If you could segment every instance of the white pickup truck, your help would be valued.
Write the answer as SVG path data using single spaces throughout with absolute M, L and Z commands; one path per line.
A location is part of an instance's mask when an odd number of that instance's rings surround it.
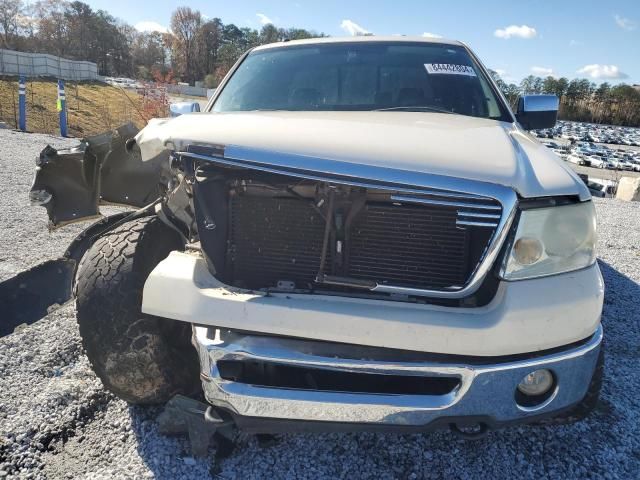
M 47 207 L 52 227 L 98 214 L 99 203 L 124 203 L 141 209 L 104 220 L 84 238 L 90 245 L 76 273 L 77 316 L 87 355 L 106 387 L 132 403 L 163 403 L 174 395 L 203 393 L 216 415 L 250 431 L 361 429 L 424 430 L 447 426 L 460 435 L 473 436 L 514 423 L 569 421 L 581 418 L 596 406 L 602 378 L 603 360 L 601 317 L 604 287 L 596 258 L 596 216 L 588 189 L 576 175 L 526 131 L 554 126 L 559 102 L 554 96 L 523 96 L 514 114 L 480 61 L 466 45 L 455 41 L 396 37 L 303 40 L 261 46 L 246 53 L 229 72 L 204 111 L 152 122 L 140 132 L 124 127 L 115 134 L 90 138 L 73 150 L 44 149 L 30 198 Z

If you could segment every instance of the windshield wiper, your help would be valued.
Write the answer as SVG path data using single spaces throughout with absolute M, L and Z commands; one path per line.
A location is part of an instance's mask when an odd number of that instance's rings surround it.
M 457 114 L 457 113 L 449 110 L 443 109 L 437 107 L 427 106 L 397 106 L 393 107 L 384 108 L 376 109 L 372 111 L 427 111 L 440 113 L 453 114 Z

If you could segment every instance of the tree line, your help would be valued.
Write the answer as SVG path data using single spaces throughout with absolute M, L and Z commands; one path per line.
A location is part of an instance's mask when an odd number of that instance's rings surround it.
M 531 75 L 524 78 L 519 84 L 504 82 L 495 71 L 490 71 L 514 111 L 517 106 L 517 100 L 520 95 L 527 94 L 553 94 L 559 97 L 560 101 L 559 118 L 566 120 L 608 124 L 613 125 L 640 126 L 640 90 L 636 87 L 622 83 L 613 86 L 607 82 L 597 84 L 586 79 L 576 79 L 570 80 L 564 77 L 558 78 L 551 76 L 544 78 Z
M 267 43 L 324 36 L 324 34 L 300 28 L 278 28 L 271 24 L 264 25 L 260 30 L 239 27 L 233 24 L 224 24 L 220 18 L 209 19 L 196 10 L 186 7 L 179 7 L 172 13 L 169 32 L 139 32 L 134 27 L 102 10 L 94 10 L 87 4 L 80 1 L 42 0 L 29 4 L 22 0 L 0 0 L 0 47 L 20 51 L 46 53 L 74 60 L 85 60 L 96 62 L 100 75 L 133 77 L 147 80 L 158 79 L 173 81 L 177 80 L 192 83 L 197 80 L 204 80 L 208 87 L 214 87 L 242 54 L 250 48 Z
M 169 32 L 141 32 L 103 10 L 95 10 L 81 1 L 43 0 L 28 4 L 23 0 L 0 0 L 0 47 L 22 51 L 48 53 L 66 58 L 96 62 L 100 75 L 133 77 L 148 80 L 195 82 L 203 79 L 207 87 L 215 87 L 243 52 L 253 47 L 272 42 L 325 36 L 324 34 L 300 28 L 278 28 L 271 24 L 265 25 L 259 30 L 224 23 L 218 18 L 209 19 L 196 10 L 186 7 L 178 7 L 171 15 Z M 497 73 L 491 72 L 510 104 L 515 108 L 519 94 L 552 93 L 560 98 L 560 118 L 571 120 L 620 125 L 640 126 L 640 91 L 626 84 L 611 85 L 605 82 L 598 85 L 587 80 L 549 77 L 543 78 L 530 75 L 517 84 L 504 82 Z

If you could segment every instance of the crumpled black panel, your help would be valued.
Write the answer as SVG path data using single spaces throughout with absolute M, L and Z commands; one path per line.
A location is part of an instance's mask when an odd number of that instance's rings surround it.
M 120 204 L 135 207 L 148 205 L 160 196 L 163 172 L 168 170 L 168 154 L 164 153 L 144 163 L 133 138 L 139 131 L 133 124 L 126 124 L 112 132 L 108 132 L 81 140 L 80 144 L 76 147 L 58 150 L 50 146 L 45 147 L 36 161 L 37 169 L 30 195 L 32 201 L 42 204 L 43 200 L 49 199 L 44 205 L 47 210 L 51 228 L 99 215 L 99 204 L 104 203 Z

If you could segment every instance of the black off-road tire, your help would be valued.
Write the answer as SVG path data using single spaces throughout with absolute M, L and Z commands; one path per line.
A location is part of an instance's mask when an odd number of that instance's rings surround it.
M 197 354 L 191 342 L 191 324 L 148 315 L 141 312 L 143 284 L 153 268 L 173 250 L 182 250 L 184 245 L 179 235 L 153 215 L 129 221 L 98 238 L 82 260 L 77 273 L 77 318 L 84 347 L 95 372 L 108 390 L 131 404 L 151 404 L 164 403 L 176 394 L 190 395 L 201 389 Z

